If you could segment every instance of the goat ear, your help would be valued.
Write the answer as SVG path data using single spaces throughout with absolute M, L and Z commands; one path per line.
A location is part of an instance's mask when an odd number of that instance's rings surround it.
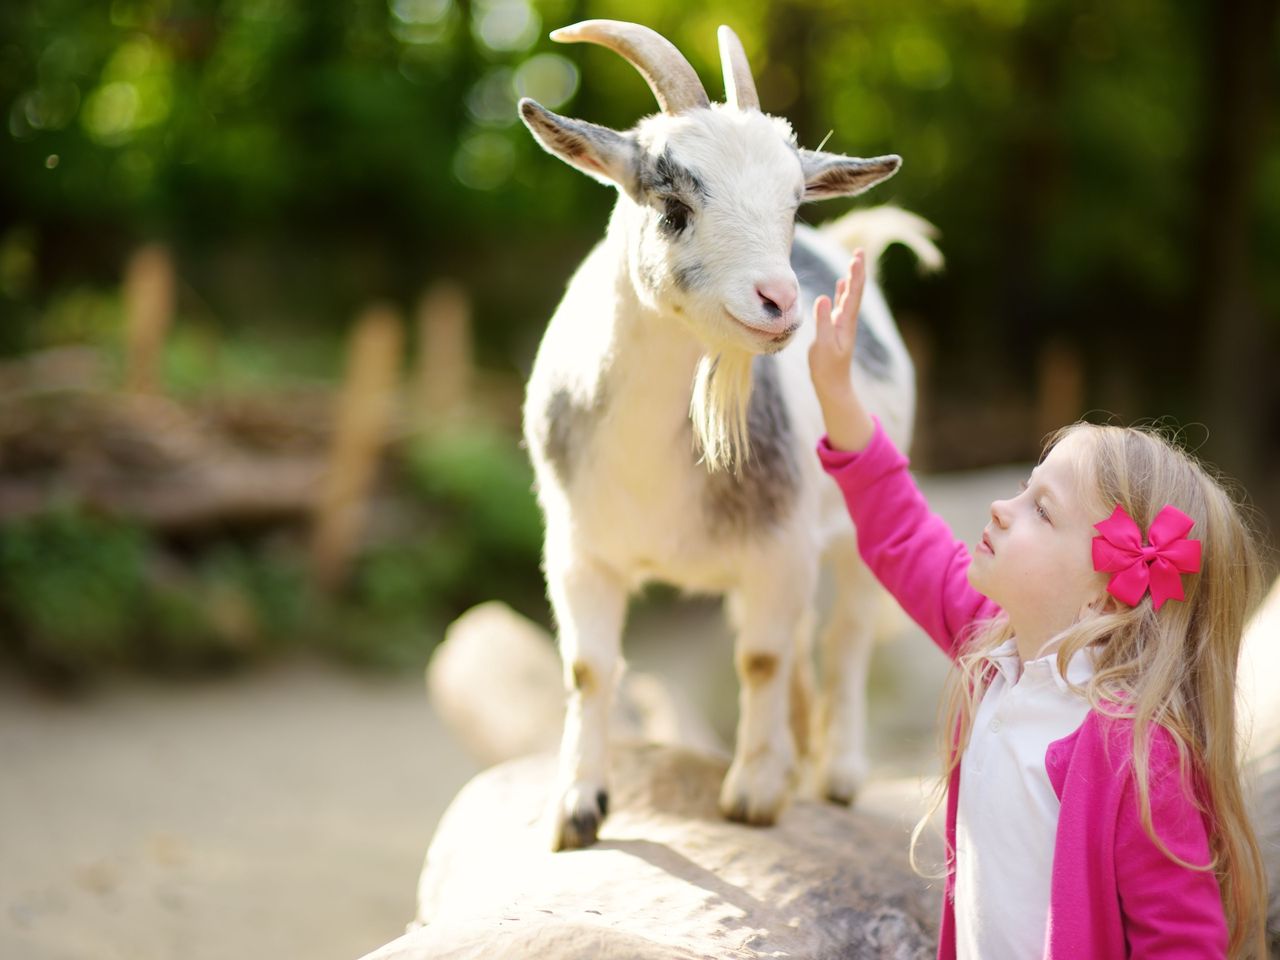
M 543 107 L 532 99 L 522 98 L 519 103 L 519 111 L 523 121 L 543 148 L 600 182 L 611 185 L 621 185 L 625 183 L 633 150 L 630 138 L 609 128 L 580 120 L 563 117 Z
M 901 158 L 894 154 L 869 159 L 855 158 L 840 155 L 803 149 L 799 151 L 805 182 L 805 201 L 857 195 L 896 173 L 901 164 Z

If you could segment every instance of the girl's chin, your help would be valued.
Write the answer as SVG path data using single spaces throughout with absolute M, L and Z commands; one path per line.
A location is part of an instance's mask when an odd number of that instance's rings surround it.
M 970 586 L 985 597 L 991 598 L 985 586 L 985 579 L 977 563 L 971 563 L 966 572 L 966 577 Z

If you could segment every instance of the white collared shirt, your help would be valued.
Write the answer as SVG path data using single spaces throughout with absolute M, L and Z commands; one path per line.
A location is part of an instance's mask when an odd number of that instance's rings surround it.
M 955 911 L 957 960 L 1021 960 L 1043 956 L 1056 831 L 1060 804 L 1047 775 L 1045 760 L 1048 745 L 1079 728 L 1090 708 L 1084 696 L 1071 691 L 1057 668 L 1056 652 L 1022 664 L 1011 639 L 988 655 L 998 671 L 980 702 L 968 747 L 962 756 L 956 827 Z M 1071 657 L 1066 677 L 1082 686 L 1094 673 L 1093 653 L 1087 647 Z

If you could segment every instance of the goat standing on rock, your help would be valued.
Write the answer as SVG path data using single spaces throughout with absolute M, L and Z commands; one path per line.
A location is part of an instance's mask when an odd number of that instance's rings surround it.
M 813 454 L 823 424 L 806 365 L 813 328 L 801 322 L 819 293 L 832 294 L 848 253 L 833 238 L 795 223 L 804 201 L 859 194 L 898 170 L 898 156 L 863 159 L 801 149 L 787 121 L 762 113 L 740 40 L 725 26 L 719 34 L 728 103 L 712 105 L 689 62 L 665 38 L 641 25 L 595 19 L 553 32 L 555 41 L 602 43 L 632 62 L 648 82 L 662 109 L 626 133 L 557 115 L 526 98 L 519 103 L 522 119 L 545 149 L 620 192 L 605 236 L 580 265 L 544 334 L 527 388 L 523 425 L 546 527 L 544 565 L 569 692 L 554 813 L 556 850 L 592 845 L 607 810 L 607 732 L 628 596 L 647 580 L 661 580 L 690 591 L 726 594 L 734 627 L 741 700 L 735 754 L 721 790 L 720 808 L 731 820 L 773 824 L 785 800 L 798 759 L 791 718 L 805 747 L 810 678 L 808 655 L 820 558 L 833 564 L 838 595 L 823 637 L 824 684 L 819 784 L 829 799 L 848 804 L 865 774 L 865 686 L 876 585 L 859 557 L 843 503 Z M 914 410 L 914 370 L 882 297 L 873 285 L 864 298 L 853 378 L 897 445 L 908 446 Z M 872 263 L 887 242 L 903 241 L 934 266 L 941 261 L 924 222 L 899 210 L 848 215 L 835 226 L 847 237 L 862 233 Z

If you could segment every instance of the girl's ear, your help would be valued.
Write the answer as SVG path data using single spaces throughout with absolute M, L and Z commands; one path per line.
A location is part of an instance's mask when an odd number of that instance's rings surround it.
M 1108 593 L 1104 588 L 1092 599 L 1083 606 L 1078 614 L 1080 619 L 1091 614 L 1095 615 L 1112 614 L 1119 613 L 1121 608 L 1119 601 Z

